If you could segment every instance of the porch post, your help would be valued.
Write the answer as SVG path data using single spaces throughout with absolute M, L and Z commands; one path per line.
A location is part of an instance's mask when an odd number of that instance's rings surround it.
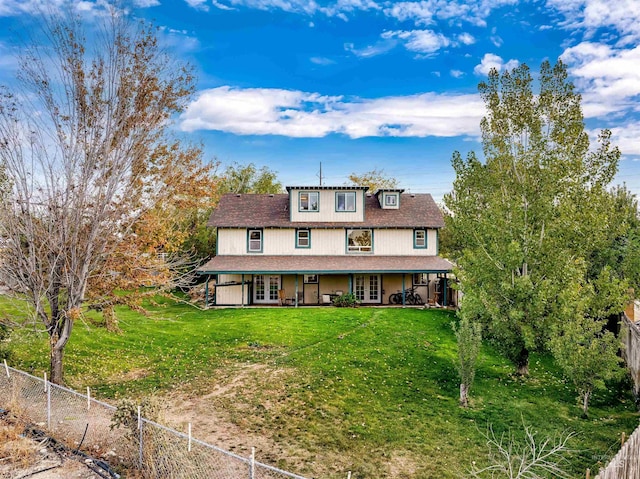
M 244 307 L 244 290 L 245 280 L 245 276 L 243 273 L 241 276 L 241 306 Z
M 351 294 L 353 294 L 353 275 L 354 274 L 350 273 L 348 275 L 348 292 Z
M 447 274 L 445 271 L 443 286 L 444 291 L 443 292 L 443 307 L 446 307 L 447 305 Z
M 207 275 L 205 285 L 205 309 L 208 309 L 209 303 L 209 285 L 210 275 Z
M 297 274 L 295 274 L 295 306 L 297 309 L 298 305 L 298 291 L 299 285 L 298 287 L 299 275 Z
M 403 273 L 402 276 L 402 305 L 404 308 L 405 304 L 405 273 Z

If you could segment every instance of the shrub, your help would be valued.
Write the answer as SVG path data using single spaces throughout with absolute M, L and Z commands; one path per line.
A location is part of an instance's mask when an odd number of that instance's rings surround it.
M 337 307 L 358 307 L 360 303 L 358 301 L 353 293 L 345 293 L 340 296 L 336 297 L 333 302 L 333 305 Z

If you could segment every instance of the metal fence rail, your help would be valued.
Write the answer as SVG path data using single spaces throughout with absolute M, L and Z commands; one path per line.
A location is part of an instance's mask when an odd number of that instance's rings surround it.
M 248 458 L 235 454 L 139 416 L 136 431 L 124 428 L 110 428 L 116 408 L 110 405 L 91 398 L 89 394 L 85 395 L 8 366 L 5 362 L 0 373 L 0 406 L 34 423 L 52 436 L 65 441 L 69 447 L 94 452 L 99 451 L 121 459 L 125 466 L 141 470 L 145 478 L 198 479 L 205 477 L 213 479 L 306 479 L 301 476 L 255 461 L 254 453 Z

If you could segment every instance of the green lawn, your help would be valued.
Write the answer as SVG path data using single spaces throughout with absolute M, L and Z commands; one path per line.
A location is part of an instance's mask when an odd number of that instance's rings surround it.
M 550 435 L 569 430 L 576 432 L 570 466 L 577 477 L 584 477 L 585 468 L 597 469 L 596 461 L 617 451 L 621 432 L 630 433 L 639 423 L 633 400 L 625 384 L 615 384 L 593 398 L 589 419 L 583 419 L 573 391 L 547 356 L 533 355 L 530 379 L 512 377 L 512 366 L 489 346 L 483 347 L 470 409 L 458 408 L 458 385 L 454 366 L 455 340 L 450 326 L 455 314 L 443 311 L 406 309 L 268 308 L 199 311 L 182 304 L 150 305 L 148 317 L 122 308 L 119 312 L 121 335 L 112 334 L 100 327 L 95 316 L 76 323 L 65 357 L 67 383 L 78 390 L 90 386 L 96 396 L 108 399 L 154 394 L 174 399 L 178 395 L 208 398 L 211 391 L 224 385 L 232 394 L 220 394 L 206 403 L 233 426 L 267 438 L 275 448 L 262 451 L 258 458 L 306 476 L 343 479 L 349 469 L 355 478 L 458 478 L 473 460 L 483 462 L 487 454 L 482 433 L 490 424 L 497 433 L 522 428 L 523 421 L 541 433 Z M 14 365 L 40 376 L 47 366 L 47 341 L 33 327 L 19 330 L 12 339 Z M 0 315 L 20 316 L 19 307 L 0 299 Z

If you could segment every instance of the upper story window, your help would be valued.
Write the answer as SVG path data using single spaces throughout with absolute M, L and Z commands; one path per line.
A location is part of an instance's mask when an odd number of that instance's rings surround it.
M 319 212 L 319 192 L 303 191 L 305 192 L 299 192 L 299 211 L 304 212 Z
M 347 232 L 347 252 L 373 252 L 373 233 L 371 229 L 349 229 Z
M 263 231 L 260 229 L 249 229 L 247 235 L 248 235 L 247 242 L 247 246 L 248 252 L 262 252 L 263 248 Z
M 414 273 L 413 276 L 413 285 L 416 286 L 428 286 L 430 282 L 428 273 Z
M 398 194 L 396 193 L 385 193 L 384 196 L 384 205 L 390 207 L 396 207 L 398 204 Z
M 427 248 L 427 237 L 426 230 L 422 229 L 417 229 L 415 230 L 414 231 L 414 248 Z
M 356 192 L 336 192 L 336 211 L 341 212 L 356 212 Z
M 310 248 L 310 230 L 302 229 L 300 230 L 296 230 L 296 248 Z

